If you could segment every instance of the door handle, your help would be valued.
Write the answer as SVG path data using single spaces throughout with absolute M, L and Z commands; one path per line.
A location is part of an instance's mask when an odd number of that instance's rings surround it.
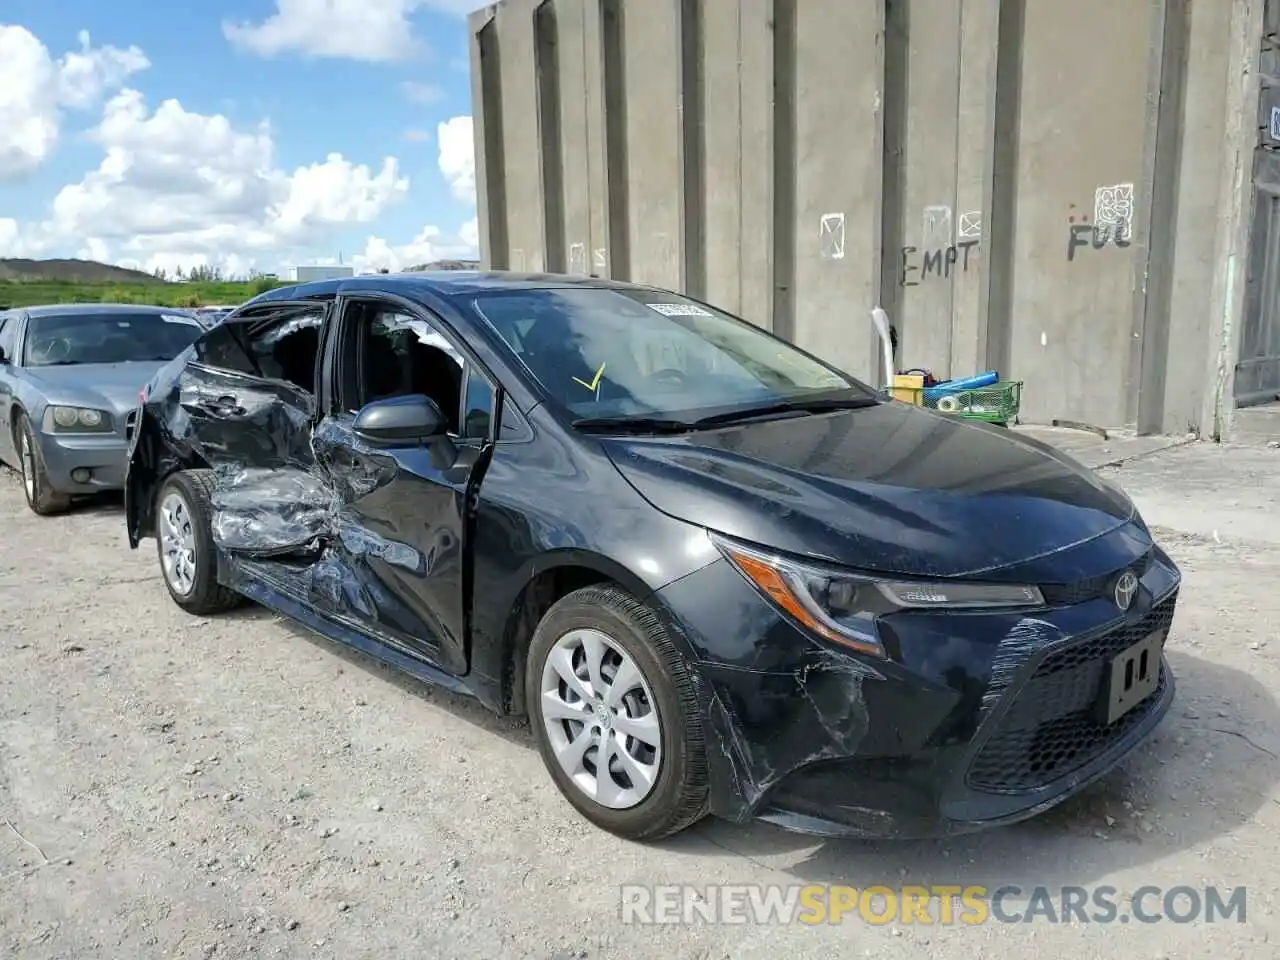
M 204 399 L 199 402 L 200 407 L 216 415 L 223 416 L 241 416 L 246 412 L 244 407 L 240 405 L 234 396 L 225 395 L 212 399 Z

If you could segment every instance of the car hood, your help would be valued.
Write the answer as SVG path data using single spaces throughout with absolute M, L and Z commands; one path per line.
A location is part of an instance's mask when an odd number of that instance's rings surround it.
M 676 436 L 608 438 L 600 441 L 619 471 L 644 498 L 662 512 L 734 537 L 786 552 L 871 571 L 916 576 L 974 576 L 1039 559 L 1125 528 L 1137 515 L 1129 499 L 1086 468 L 1047 445 L 997 427 L 966 422 L 898 403 L 886 403 L 871 407 L 812 416 L 769 420 Z M 1149 543 L 1145 528 L 1130 526 L 1130 533 Z
M 104 409 L 116 413 L 124 413 L 136 407 L 140 390 L 164 366 L 164 362 L 149 361 L 105 364 L 80 364 L 26 368 L 27 379 L 41 390 L 50 404 L 81 405 Z

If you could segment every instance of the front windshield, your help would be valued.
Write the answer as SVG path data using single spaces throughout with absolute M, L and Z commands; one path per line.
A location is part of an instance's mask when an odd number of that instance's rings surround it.
M 28 324 L 25 359 L 26 366 L 42 366 L 172 360 L 201 335 L 203 329 L 194 318 L 186 315 L 119 311 L 41 315 L 31 318 Z
M 686 420 L 727 411 L 832 398 L 876 398 L 872 389 L 813 359 L 750 324 L 677 295 L 657 291 L 592 288 L 564 288 L 483 294 L 472 299 L 473 308 L 494 328 L 551 396 L 576 418 L 654 418 Z

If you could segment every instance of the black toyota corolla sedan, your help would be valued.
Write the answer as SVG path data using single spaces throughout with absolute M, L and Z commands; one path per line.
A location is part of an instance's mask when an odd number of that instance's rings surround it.
M 726 312 L 665 290 L 587 278 L 450 271 L 334 280 L 275 290 L 243 305 L 159 373 L 141 402 L 126 484 L 129 543 L 155 538 L 162 578 L 177 605 L 204 616 L 251 599 L 423 679 L 478 698 L 496 712 L 528 716 L 545 765 L 562 793 L 589 821 L 626 838 L 657 840 L 711 814 L 739 822 L 758 817 L 801 832 L 870 837 L 935 836 L 1020 820 L 1060 802 L 1109 770 L 1153 731 L 1175 694 L 1164 652 L 1181 578 L 1124 493 L 1057 451 L 1002 428 L 961 421 L 888 399 L 842 371 Z

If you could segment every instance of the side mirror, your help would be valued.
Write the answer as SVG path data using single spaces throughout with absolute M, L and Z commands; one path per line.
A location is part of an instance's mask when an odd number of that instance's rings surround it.
M 447 438 L 447 419 L 434 401 L 423 395 L 409 395 L 374 401 L 364 406 L 357 414 L 353 427 L 355 434 L 364 441 L 374 446 L 388 447 L 425 445 L 429 442 Z

